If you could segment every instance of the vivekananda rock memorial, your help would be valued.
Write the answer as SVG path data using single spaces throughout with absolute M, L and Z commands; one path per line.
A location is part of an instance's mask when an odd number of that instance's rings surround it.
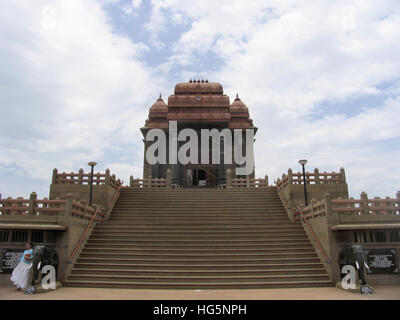
M 326 172 L 316 168 L 311 171 L 295 172 L 291 169 L 271 181 L 268 176 L 256 178 L 253 142 L 257 130 L 249 113 L 249 107 L 237 96 L 232 100 L 224 93 L 222 84 L 205 80 L 191 80 L 177 84 L 166 102 L 160 95 L 149 109 L 149 116 L 141 130 L 144 140 L 143 177 L 131 177 L 125 184 L 108 169 L 103 172 L 94 172 L 95 162 L 91 163 L 92 171 L 63 172 L 54 168 L 47 197 L 40 200 L 34 191 L 29 196 L 13 198 L 7 196 L 7 190 L 0 190 L 0 248 L 1 252 L 0 283 L 10 283 L 10 274 L 21 256 L 27 242 L 33 242 L 36 253 L 47 248 L 58 255 L 50 258 L 43 254 L 37 271 L 29 283 L 38 286 L 44 276 L 43 265 L 55 266 L 57 282 L 70 287 L 181 289 L 237 289 L 325 287 L 337 286 L 345 290 L 356 290 L 375 285 L 399 285 L 400 215 L 400 193 L 384 198 L 370 197 L 363 191 L 358 198 L 349 197 L 345 170 L 341 168 L 334 172 Z M 243 173 L 247 165 L 251 169 Z M 298 166 L 296 158 L 292 164 Z

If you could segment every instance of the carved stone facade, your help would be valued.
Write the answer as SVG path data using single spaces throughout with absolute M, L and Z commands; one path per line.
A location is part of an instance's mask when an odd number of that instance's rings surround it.
M 235 175 L 235 170 L 238 166 L 232 153 L 233 164 L 224 164 L 223 153 L 224 143 L 221 138 L 220 151 L 220 164 L 211 164 L 212 147 L 211 142 L 209 150 L 210 160 L 208 164 L 200 163 L 200 140 L 198 152 L 199 158 L 198 163 L 191 163 L 184 165 L 180 163 L 172 164 L 168 161 L 169 147 L 169 121 L 177 121 L 177 131 L 188 128 L 195 130 L 200 138 L 201 129 L 216 129 L 220 131 L 224 129 L 230 129 L 232 136 L 235 129 L 242 130 L 242 137 L 243 155 L 246 149 L 245 129 L 253 129 L 255 134 L 257 130 L 254 126 L 247 107 L 237 95 L 232 103 L 227 95 L 223 91 L 222 85 L 218 83 L 211 83 L 206 80 L 191 80 L 185 83 L 178 83 L 175 87 L 174 94 L 168 97 L 168 103 L 165 103 L 161 96 L 150 108 L 148 118 L 141 130 L 144 138 L 150 129 L 161 129 L 165 132 L 167 139 L 167 164 L 149 164 L 146 159 L 146 150 L 153 142 L 144 140 L 144 161 L 143 178 L 167 178 L 167 170 L 171 171 L 171 181 L 173 185 L 186 187 L 201 186 L 215 187 L 226 184 L 226 172 L 229 168 L 233 174 L 233 178 L 240 177 Z M 178 148 L 187 142 L 179 141 Z M 254 178 L 254 171 L 247 177 Z

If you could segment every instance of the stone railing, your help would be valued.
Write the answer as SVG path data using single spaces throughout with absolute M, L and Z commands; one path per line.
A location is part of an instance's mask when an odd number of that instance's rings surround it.
M 73 201 L 72 195 L 68 195 L 66 200 L 57 199 L 53 200 L 48 200 L 47 198 L 37 199 L 37 194 L 33 192 L 28 200 L 21 197 L 14 199 L 10 197 L 3 199 L 0 198 L 0 216 L 11 215 L 31 216 L 34 215 L 38 216 L 51 215 L 61 215 L 72 216 L 87 220 L 91 219 L 97 208 L 87 206 L 85 201 Z M 99 212 L 98 215 L 97 221 L 103 221 L 104 216 L 104 212 Z
M 141 189 L 144 188 L 167 188 L 167 179 L 163 178 L 156 178 L 138 179 L 134 179 L 133 176 L 130 176 L 130 187 L 135 188 Z
M 324 172 L 320 173 L 318 169 L 314 169 L 314 173 L 306 172 L 306 183 L 309 184 L 316 184 L 314 185 L 323 184 L 333 184 L 346 183 L 345 172 L 342 167 L 339 172 Z M 287 176 L 286 174 L 282 174 L 282 178 L 278 178 L 276 182 L 279 187 L 283 188 L 288 185 L 298 184 L 297 185 L 303 184 L 303 175 L 301 172 L 293 173 L 291 168 L 290 170 L 289 168 Z
M 244 178 L 233 178 L 231 182 L 231 187 L 236 188 L 234 187 L 243 188 L 266 188 L 268 185 L 268 179 L 264 179 L 260 178 L 258 179 Z
M 311 200 L 311 203 L 306 207 L 301 209 L 307 219 L 311 219 L 315 217 L 328 215 L 333 213 L 342 216 L 388 215 L 400 215 L 400 191 L 396 193 L 396 198 L 387 197 L 383 199 L 376 197 L 370 200 L 365 192 L 360 194 L 360 199 L 348 198 L 350 199 L 344 199 L 340 198 L 332 200 L 328 194 L 323 200 L 319 201 Z M 294 221 L 299 221 L 301 220 L 299 212 L 294 212 Z
M 84 173 L 83 169 L 80 169 L 78 173 L 70 172 L 72 173 L 59 173 L 57 169 L 53 169 L 52 184 L 65 184 L 72 185 L 70 184 L 85 185 L 90 185 L 91 173 Z M 93 185 L 108 185 L 116 189 L 123 183 L 119 180 L 121 179 L 116 179 L 116 177 L 113 173 L 111 176 L 109 169 L 106 169 L 105 173 L 98 172 L 93 174 Z
M 248 176 L 244 178 L 232 178 L 232 173 L 230 169 L 226 169 L 226 184 L 222 186 L 228 188 L 265 188 L 269 186 L 268 177 L 269 176 L 265 175 L 264 179 L 260 178 L 257 179 L 248 177 Z

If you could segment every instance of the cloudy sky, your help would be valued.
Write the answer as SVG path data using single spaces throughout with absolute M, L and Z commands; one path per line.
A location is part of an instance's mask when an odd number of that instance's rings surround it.
M 400 188 L 400 0 L 317 0 L 211 0 L 191 1 L 179 0 L 3 0 L 0 12 L 0 102 L 1 114 L 0 137 L 0 193 L 4 196 L 28 196 L 31 191 L 36 191 L 40 197 L 47 196 L 53 168 L 68 172 L 87 167 L 87 161 L 97 160 L 99 172 L 108 168 L 126 182 L 131 174 L 141 178 L 143 150 L 140 128 L 147 117 L 148 109 L 161 93 L 165 99 L 172 93 L 175 83 L 188 81 L 190 77 L 203 78 L 223 84 L 225 93 L 233 100 L 236 93 L 248 106 L 255 125 L 259 128 L 255 147 L 257 176 L 268 174 L 273 181 L 290 167 L 296 171 L 300 169 L 298 159 L 307 158 L 309 170 L 317 167 L 322 171 L 338 171 L 340 167 L 345 167 L 351 195 L 356 196 L 363 190 L 371 196 L 393 196 Z

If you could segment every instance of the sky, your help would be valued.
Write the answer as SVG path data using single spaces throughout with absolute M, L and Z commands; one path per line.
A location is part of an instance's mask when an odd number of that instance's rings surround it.
M 308 159 L 307 170 L 334 171 L 345 168 L 350 195 L 356 197 L 364 190 L 369 196 L 394 197 L 400 186 L 400 0 L 305 0 L 207 0 L 197 1 L 175 0 L 3 0 L 0 12 L 0 192 L 3 197 L 28 196 L 33 190 L 41 197 L 47 197 L 53 169 L 75 173 L 81 168 L 89 170 L 87 162 L 97 160 L 96 171 L 110 170 L 127 183 L 130 175 L 142 178 L 143 144 L 140 130 L 148 115 L 148 110 L 161 93 L 165 101 L 172 94 L 176 82 L 186 82 L 191 78 L 206 78 L 211 82 L 220 82 L 232 102 L 237 92 L 249 109 L 250 115 L 258 129 L 255 145 L 256 176 L 262 177 L 267 173 L 271 183 L 290 168 L 295 172 L 300 171 L 299 159 Z

